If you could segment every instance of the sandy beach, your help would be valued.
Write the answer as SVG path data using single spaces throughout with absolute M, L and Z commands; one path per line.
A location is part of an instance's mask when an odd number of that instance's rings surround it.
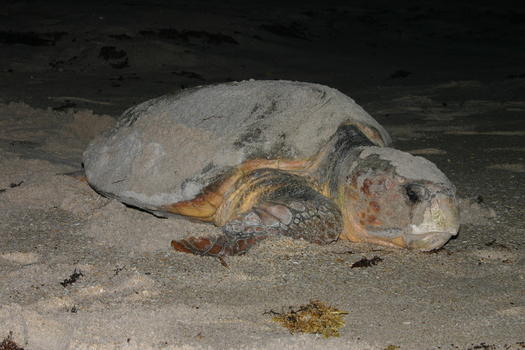
M 94 1 L 73 7 L 67 1 L 12 1 L 0 6 L 0 349 L 50 350 L 97 349 L 389 349 L 525 349 L 525 7 L 485 1 L 469 2 L 341 2 L 261 1 L 255 5 L 238 1 L 153 2 L 125 1 Z M 84 182 L 63 174 L 82 170 L 82 154 L 90 141 L 129 107 L 152 98 L 195 86 L 252 79 L 281 79 L 319 83 L 333 87 L 350 96 L 388 130 L 397 149 L 425 157 L 435 163 L 457 187 L 462 205 L 460 234 L 436 252 L 418 252 L 341 241 L 325 246 L 282 237 L 265 240 L 245 255 L 225 258 L 226 266 L 217 259 L 174 252 L 170 240 L 221 231 L 211 225 L 175 219 L 162 219 L 98 195 Z M 324 338 L 315 334 L 293 334 L 272 320 L 272 316 L 306 304 L 314 299 L 348 312 L 339 337 Z M 352 267 L 358 260 L 378 257 L 377 264 L 367 267 Z

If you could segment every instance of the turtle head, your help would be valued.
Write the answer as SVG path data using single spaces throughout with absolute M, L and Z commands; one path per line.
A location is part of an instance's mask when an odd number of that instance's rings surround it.
M 345 221 L 345 229 L 340 238 L 345 239 L 427 251 L 439 248 L 459 231 L 459 213 L 455 187 L 435 164 L 423 158 L 413 156 L 405 152 L 389 148 L 365 147 L 358 158 L 348 162 L 349 172 L 340 175 L 338 194 Z

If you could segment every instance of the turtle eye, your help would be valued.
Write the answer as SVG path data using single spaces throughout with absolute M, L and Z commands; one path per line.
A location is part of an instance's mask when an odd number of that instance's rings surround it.
M 424 200 L 426 196 L 426 191 L 424 187 L 418 184 L 410 184 L 405 186 L 406 193 L 408 198 L 412 203 L 416 203 L 420 202 Z

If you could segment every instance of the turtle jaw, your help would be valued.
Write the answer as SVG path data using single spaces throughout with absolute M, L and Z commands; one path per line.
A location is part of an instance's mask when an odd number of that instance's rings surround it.
M 448 242 L 449 240 L 454 234 L 446 232 L 431 232 L 429 233 L 413 235 L 415 234 L 406 234 L 402 236 L 397 237 L 392 240 L 393 243 L 412 250 L 430 251 L 433 250 L 438 249 Z
M 420 221 L 420 223 L 413 223 L 404 229 L 401 235 L 392 239 L 393 243 L 400 246 L 415 250 L 429 251 L 440 248 L 453 236 L 457 235 L 460 225 L 458 204 L 454 194 L 442 192 L 438 192 L 432 195 L 432 199 L 429 205 L 424 207 L 423 211 L 418 218 L 414 216 L 414 220 Z

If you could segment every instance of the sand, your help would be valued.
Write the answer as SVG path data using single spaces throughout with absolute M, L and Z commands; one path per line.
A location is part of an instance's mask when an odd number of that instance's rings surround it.
M 439 2 L 354 2 L 352 6 L 339 2 L 306 3 L 269 0 L 251 6 L 248 2 L 91 2 L 74 7 L 63 1 L 11 1 L 0 8 L 0 319 L 0 349 L 10 341 L 27 350 L 62 349 L 396 349 L 525 349 L 525 122 L 525 54 L 525 8 L 480 1 L 475 3 Z M 436 252 L 420 253 L 345 242 L 322 246 L 280 237 L 263 242 L 244 256 L 226 258 L 226 266 L 216 259 L 174 252 L 168 243 L 174 238 L 218 232 L 212 226 L 180 220 L 161 219 L 97 195 L 87 184 L 62 174 L 81 169 L 82 153 L 89 141 L 124 110 L 147 99 L 192 86 L 252 78 L 297 80 L 326 84 L 352 97 L 391 133 L 396 148 L 421 155 L 436 163 L 457 186 L 462 202 L 462 226 L 458 236 Z M 323 338 L 314 334 L 291 334 L 272 319 L 272 312 L 282 312 L 307 303 L 312 298 L 348 312 L 339 338 Z M 383 259 L 371 267 L 351 268 L 355 261 L 377 257 Z

